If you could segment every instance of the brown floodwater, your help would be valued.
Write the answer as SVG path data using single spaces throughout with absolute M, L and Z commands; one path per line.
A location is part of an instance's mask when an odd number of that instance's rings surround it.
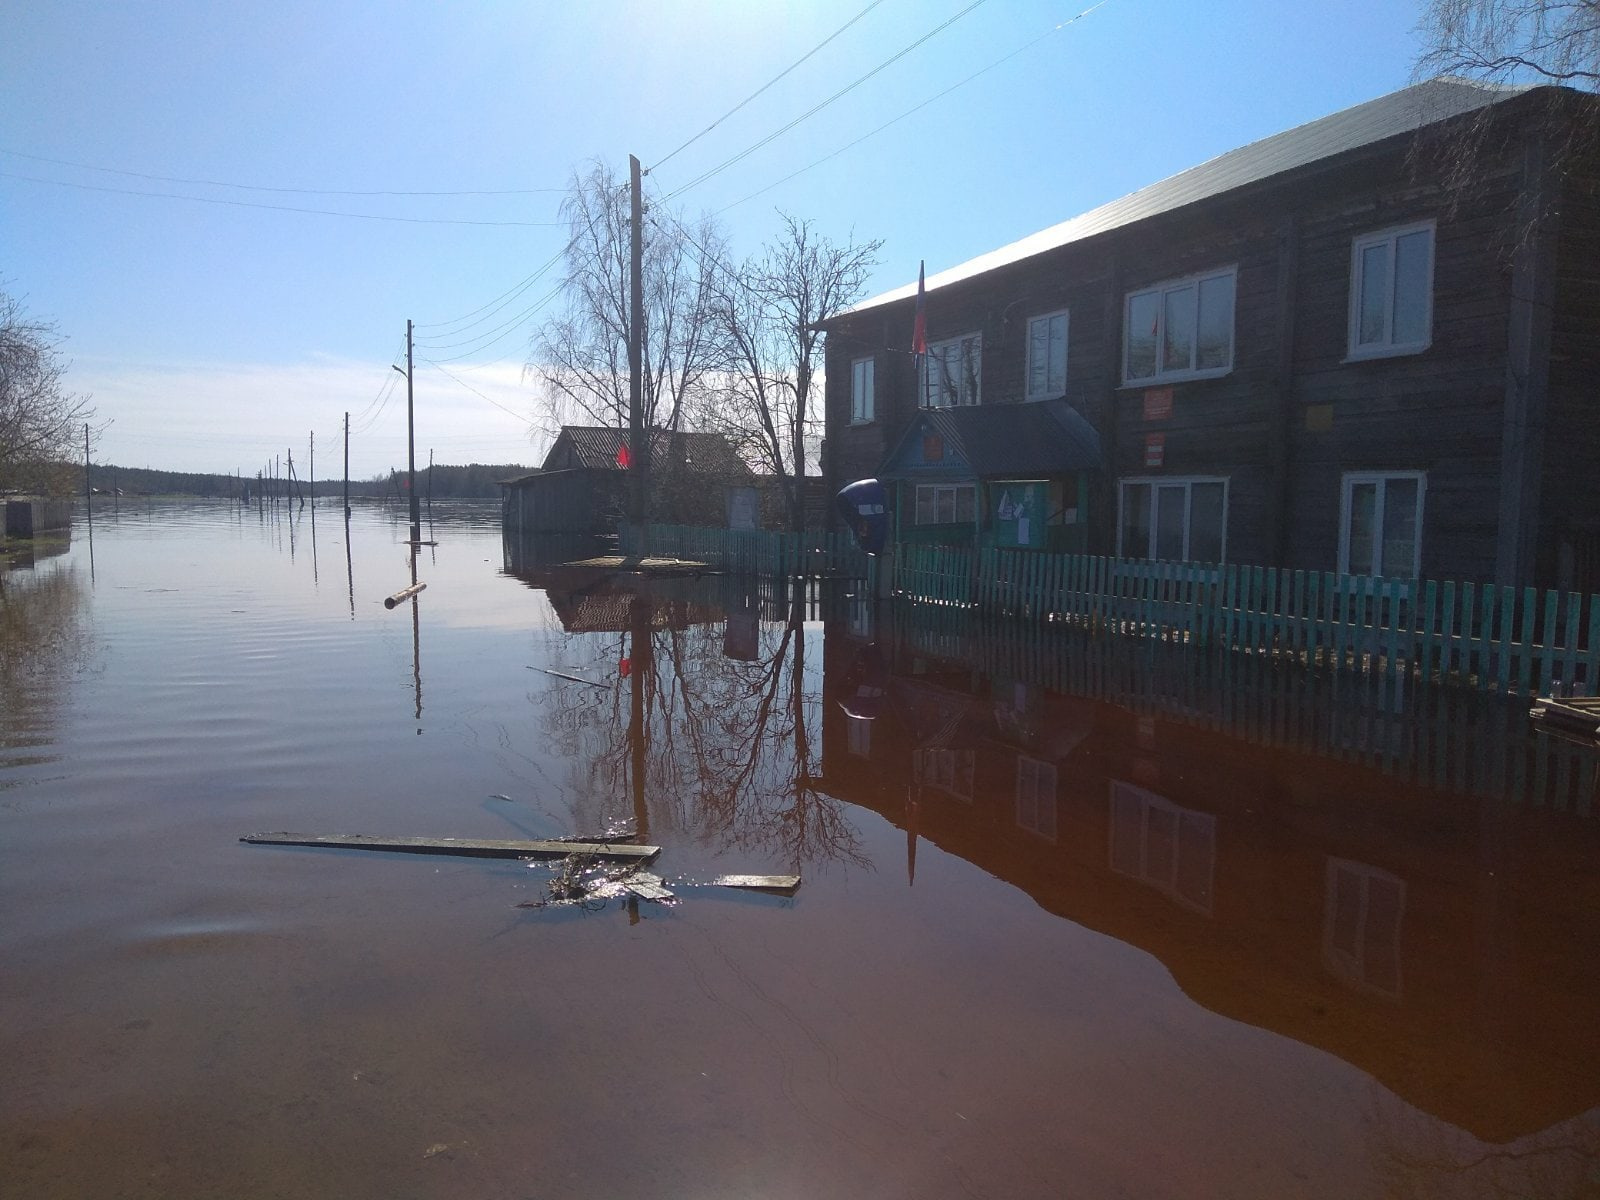
M 528 547 L 502 547 L 494 507 L 436 506 L 416 605 L 381 602 L 412 580 L 403 515 L 376 510 L 303 512 L 126 503 L 66 547 L 42 546 L 0 583 L 0 1197 L 1592 1197 L 1600 1194 L 1600 835 L 1594 750 L 1531 731 L 1520 709 L 1452 692 L 1420 692 L 902 608 L 873 609 L 847 592 L 722 578 L 631 584 L 542 567 Z M 258 830 L 500 838 L 593 833 L 629 820 L 652 845 L 676 905 L 617 899 L 547 906 L 551 869 L 504 861 L 240 844 Z M 702 886 L 721 872 L 800 873 L 793 898 Z

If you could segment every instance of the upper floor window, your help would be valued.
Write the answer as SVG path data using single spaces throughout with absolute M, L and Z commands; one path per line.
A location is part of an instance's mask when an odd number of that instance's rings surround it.
M 981 358 L 981 333 L 973 333 L 937 342 L 930 342 L 923 362 L 922 407 L 931 408 L 978 404 L 980 400 Z
M 1415 579 L 1419 570 L 1425 476 L 1420 472 L 1348 473 L 1344 476 L 1341 512 L 1339 567 L 1340 573 L 1406 579 Z
M 854 360 L 851 365 L 851 424 L 869 423 L 874 419 L 875 405 L 875 359 L 869 357 Z
M 1025 384 L 1025 400 L 1032 401 L 1058 398 L 1064 395 L 1066 386 L 1068 313 L 1063 310 L 1033 317 L 1028 321 Z
M 1415 353 L 1427 348 L 1431 341 L 1434 224 L 1430 221 L 1368 234 L 1353 240 L 1349 324 L 1349 356 L 1355 358 Z
M 1126 479 L 1121 482 L 1118 551 L 1120 557 L 1139 559 L 1217 563 L 1224 561 L 1227 499 L 1227 480 L 1218 477 Z
M 1232 266 L 1128 293 L 1124 310 L 1124 383 L 1158 382 L 1223 375 L 1232 369 L 1236 268 Z

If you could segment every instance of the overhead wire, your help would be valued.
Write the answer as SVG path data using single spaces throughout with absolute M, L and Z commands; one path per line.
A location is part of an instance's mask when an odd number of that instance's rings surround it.
M 208 197 L 114 187 L 49 179 L 0 170 L 0 177 L 22 180 L 47 185 L 97 192 L 296 213 L 395 223 L 495 227 L 522 227 L 543 228 L 565 225 L 560 221 L 503 221 L 457 218 L 425 218 L 329 210 L 214 197 Z
M 522 323 L 540 311 L 565 288 L 566 282 L 559 283 L 531 306 L 503 326 L 498 327 L 499 333 L 464 353 L 435 360 L 439 362 L 458 362 L 478 354 L 501 341 L 519 328 Z M 451 346 L 432 347 L 438 349 L 447 349 Z M 486 331 L 485 337 L 496 331 Z M 475 342 L 480 339 L 468 339 Z
M 670 200 L 695 187 L 734 165 L 823 110 L 891 65 L 984 4 L 988 0 L 974 0 L 968 5 L 867 72 L 800 115 L 719 164 L 697 176 L 668 194 L 665 199 Z
M 55 165 L 151 181 L 196 186 L 210 186 L 269 193 L 369 197 L 451 197 L 474 196 L 526 195 L 565 192 L 563 188 L 441 190 L 437 191 L 320 189 L 244 184 L 200 178 L 173 177 L 101 166 L 0 148 L 0 154 Z
M 1027 51 L 1036 45 L 1108 4 L 1112 0 L 1098 0 L 1098 2 L 1036 36 L 1020 46 L 893 118 L 807 165 L 717 210 L 713 215 L 720 215 L 768 192 L 827 162 L 888 129 L 983 75 Z
M 459 385 L 495 407 L 521 420 L 528 420 L 528 414 L 518 412 L 488 396 L 457 376 L 435 361 L 430 359 L 422 360 Z
M 559 263 L 574 244 L 570 241 L 531 273 L 508 290 L 480 307 L 452 320 L 414 325 L 415 329 L 436 329 L 439 333 L 427 335 L 424 340 L 441 337 L 452 337 L 488 320 L 525 292 Z M 449 329 L 449 325 L 460 328 Z
M 647 173 L 658 168 L 713 130 L 725 120 L 742 109 L 811 58 L 881 4 L 884 0 L 872 0 L 866 6 L 801 57 L 699 132 L 695 134 L 648 168 Z

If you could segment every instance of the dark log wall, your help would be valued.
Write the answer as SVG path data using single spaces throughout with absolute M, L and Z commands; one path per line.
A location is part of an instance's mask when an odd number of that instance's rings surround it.
M 1553 287 L 1523 238 L 1534 171 L 1546 171 L 1526 121 L 1478 144 L 1470 190 L 1447 192 L 1403 143 L 1382 146 L 1054 251 L 929 292 L 926 306 L 929 341 L 975 331 L 983 335 L 982 400 L 985 405 L 1023 399 L 1027 318 L 1063 307 L 1070 311 L 1067 397 L 1101 433 L 1108 461 L 1093 507 L 1092 550 L 1115 550 L 1117 480 L 1133 476 L 1221 475 L 1229 478 L 1227 553 L 1232 562 L 1332 571 L 1338 564 L 1342 475 L 1349 471 L 1424 471 L 1426 484 L 1421 566 L 1424 575 L 1488 582 L 1515 565 L 1518 582 L 1554 584 L 1558 572 L 1595 575 L 1585 586 L 1600 587 L 1600 515 L 1586 512 L 1600 455 L 1600 154 L 1580 155 L 1557 192 L 1559 208 L 1542 261 L 1555 263 Z M 828 338 L 828 424 L 830 485 L 874 474 L 916 411 L 916 379 L 909 351 L 914 302 L 910 299 L 836 323 Z M 1121 319 L 1127 291 L 1231 264 L 1237 266 L 1234 368 L 1223 378 L 1173 382 L 1170 416 L 1146 420 L 1143 387 L 1121 386 Z M 1435 221 L 1432 344 L 1420 353 L 1347 362 L 1352 245 L 1357 236 L 1423 220 Z M 869 426 L 849 427 L 849 360 L 877 348 L 877 419 Z M 1542 441 L 1532 454 L 1507 456 L 1508 434 L 1525 399 Z M 1163 434 L 1162 464 L 1145 467 L 1146 438 Z M 1539 281 L 1555 299 L 1553 316 L 1540 325 Z M 1531 294 L 1519 309 L 1514 297 L 1523 280 Z

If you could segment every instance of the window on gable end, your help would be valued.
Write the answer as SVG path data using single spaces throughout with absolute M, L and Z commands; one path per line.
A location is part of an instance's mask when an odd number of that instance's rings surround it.
M 851 369 L 851 424 L 862 424 L 872 422 L 875 414 L 875 360 L 870 357 L 852 360 Z

